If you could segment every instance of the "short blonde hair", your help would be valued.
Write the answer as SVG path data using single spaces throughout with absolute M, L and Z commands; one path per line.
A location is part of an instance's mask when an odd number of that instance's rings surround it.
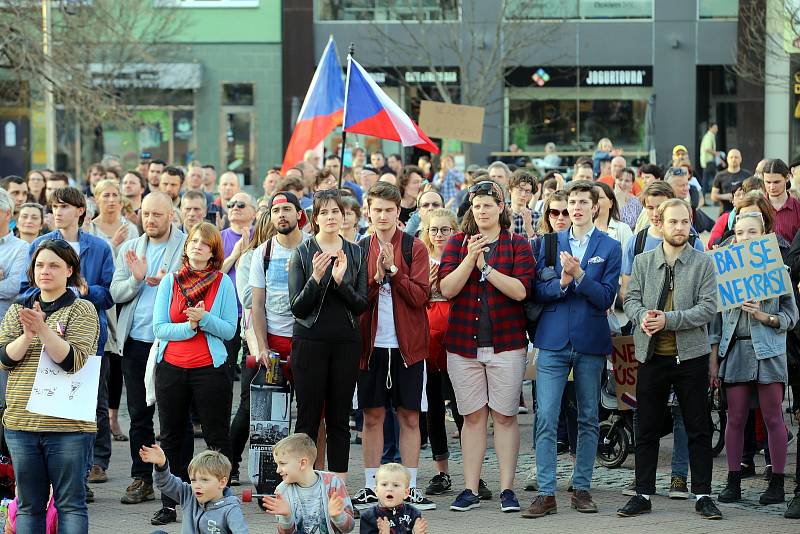
M 94 192 L 94 196 L 99 197 L 106 189 L 113 188 L 121 195 L 121 187 L 118 181 L 111 179 L 104 179 L 99 182 L 95 185 Z
M 410 484 L 411 478 L 410 473 L 407 468 L 402 465 L 398 463 L 388 463 L 380 466 L 376 472 L 375 477 L 376 481 L 383 476 L 394 473 L 398 473 L 402 475 L 405 481 L 405 487 L 408 488 Z
M 273 447 L 273 456 L 286 455 L 296 458 L 307 458 L 312 465 L 315 461 L 317 456 L 317 449 L 313 440 L 306 433 L 294 433 L 282 439 Z
M 206 473 L 211 475 L 218 479 L 229 478 L 231 470 L 231 464 L 229 460 L 225 455 L 218 451 L 212 450 L 206 450 L 196 455 L 191 461 L 188 467 L 188 472 L 191 478 L 196 473 Z

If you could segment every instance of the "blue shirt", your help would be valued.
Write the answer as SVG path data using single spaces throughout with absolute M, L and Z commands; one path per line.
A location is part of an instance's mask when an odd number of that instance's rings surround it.
M 10 306 L 19 294 L 19 281 L 22 276 L 27 277 L 28 255 L 29 244 L 10 232 L 0 239 L 0 268 L 2 272 L 0 279 L 0 317 L 4 316 Z
M 579 262 L 582 262 L 592 235 L 595 230 L 594 224 L 591 228 L 580 241 L 574 237 L 573 228 L 570 228 L 569 233 L 569 243 L 573 256 L 577 258 Z
M 151 343 L 155 340 L 153 329 L 153 312 L 158 286 L 151 286 L 145 283 L 142 287 L 141 294 L 134 310 L 132 323 L 129 335 L 133 339 L 144 342 Z M 159 268 L 161 267 L 168 243 L 154 243 L 150 241 L 146 252 L 147 266 L 147 276 L 157 276 Z
M 634 258 L 634 254 L 636 239 L 636 234 L 634 234 L 632 238 L 630 238 L 623 252 L 621 272 L 624 275 L 631 276 Z M 648 232 L 646 238 L 643 252 L 645 252 L 653 249 L 660 245 L 663 240 L 662 238 L 654 237 Z M 700 251 L 704 251 L 704 247 L 701 239 L 697 238 L 694 243 L 694 248 Z

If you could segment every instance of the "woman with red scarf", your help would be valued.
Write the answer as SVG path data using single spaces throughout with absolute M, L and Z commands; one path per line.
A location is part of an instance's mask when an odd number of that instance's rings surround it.
M 153 327 L 156 340 L 159 344 L 155 376 L 156 396 L 161 427 L 161 445 L 173 470 L 185 470 L 189 459 L 180 458 L 181 445 L 186 433 L 190 405 L 192 401 L 199 416 L 207 446 L 230 456 L 229 424 L 232 399 L 232 385 L 226 365 L 227 351 L 223 342 L 234 337 L 238 315 L 235 287 L 229 277 L 220 271 L 224 258 L 222 240 L 219 230 L 207 221 L 193 227 L 185 242 L 182 267 L 175 273 L 168 274 L 160 281 L 155 302 Z M 174 505 L 162 497 L 162 504 L 174 514 Z M 182 472 L 180 476 L 188 481 L 188 473 Z

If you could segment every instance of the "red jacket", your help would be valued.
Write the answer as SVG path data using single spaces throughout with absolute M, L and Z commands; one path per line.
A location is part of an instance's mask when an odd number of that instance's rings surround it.
M 390 280 L 395 325 L 399 348 L 405 364 L 409 366 L 426 359 L 429 349 L 429 328 L 426 308 L 429 298 L 429 255 L 424 245 L 418 238 L 414 239 L 411 267 L 407 265 L 402 253 L 402 231 L 397 230 L 391 240 L 394 249 L 394 263 L 398 271 Z M 374 280 L 377 270 L 377 258 L 380 251 L 380 241 L 373 236 L 369 241 L 369 250 L 365 253 L 368 270 L 368 299 L 367 308 L 360 318 L 362 341 L 360 368 L 367 371 L 377 332 L 379 286 Z

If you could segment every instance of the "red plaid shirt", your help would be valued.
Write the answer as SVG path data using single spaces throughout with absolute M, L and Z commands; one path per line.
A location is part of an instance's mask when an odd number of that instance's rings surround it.
M 525 314 L 521 303 L 506 296 L 488 281 L 480 282 L 480 272 L 475 268 L 460 293 L 452 299 L 445 344 L 447 351 L 469 358 L 477 358 L 477 345 L 478 323 L 481 311 L 479 297 L 482 293 L 484 284 L 488 285 L 489 305 L 492 316 L 492 339 L 494 352 L 502 352 L 526 347 L 528 342 L 525 332 Z M 535 273 L 535 263 L 529 242 L 522 236 L 504 230 L 500 234 L 496 250 L 489 263 L 496 271 L 522 281 L 526 289 L 526 293 L 530 295 L 532 279 Z M 440 280 L 455 270 L 467 255 L 466 235 L 461 232 L 450 238 L 443 253 L 439 270 Z

